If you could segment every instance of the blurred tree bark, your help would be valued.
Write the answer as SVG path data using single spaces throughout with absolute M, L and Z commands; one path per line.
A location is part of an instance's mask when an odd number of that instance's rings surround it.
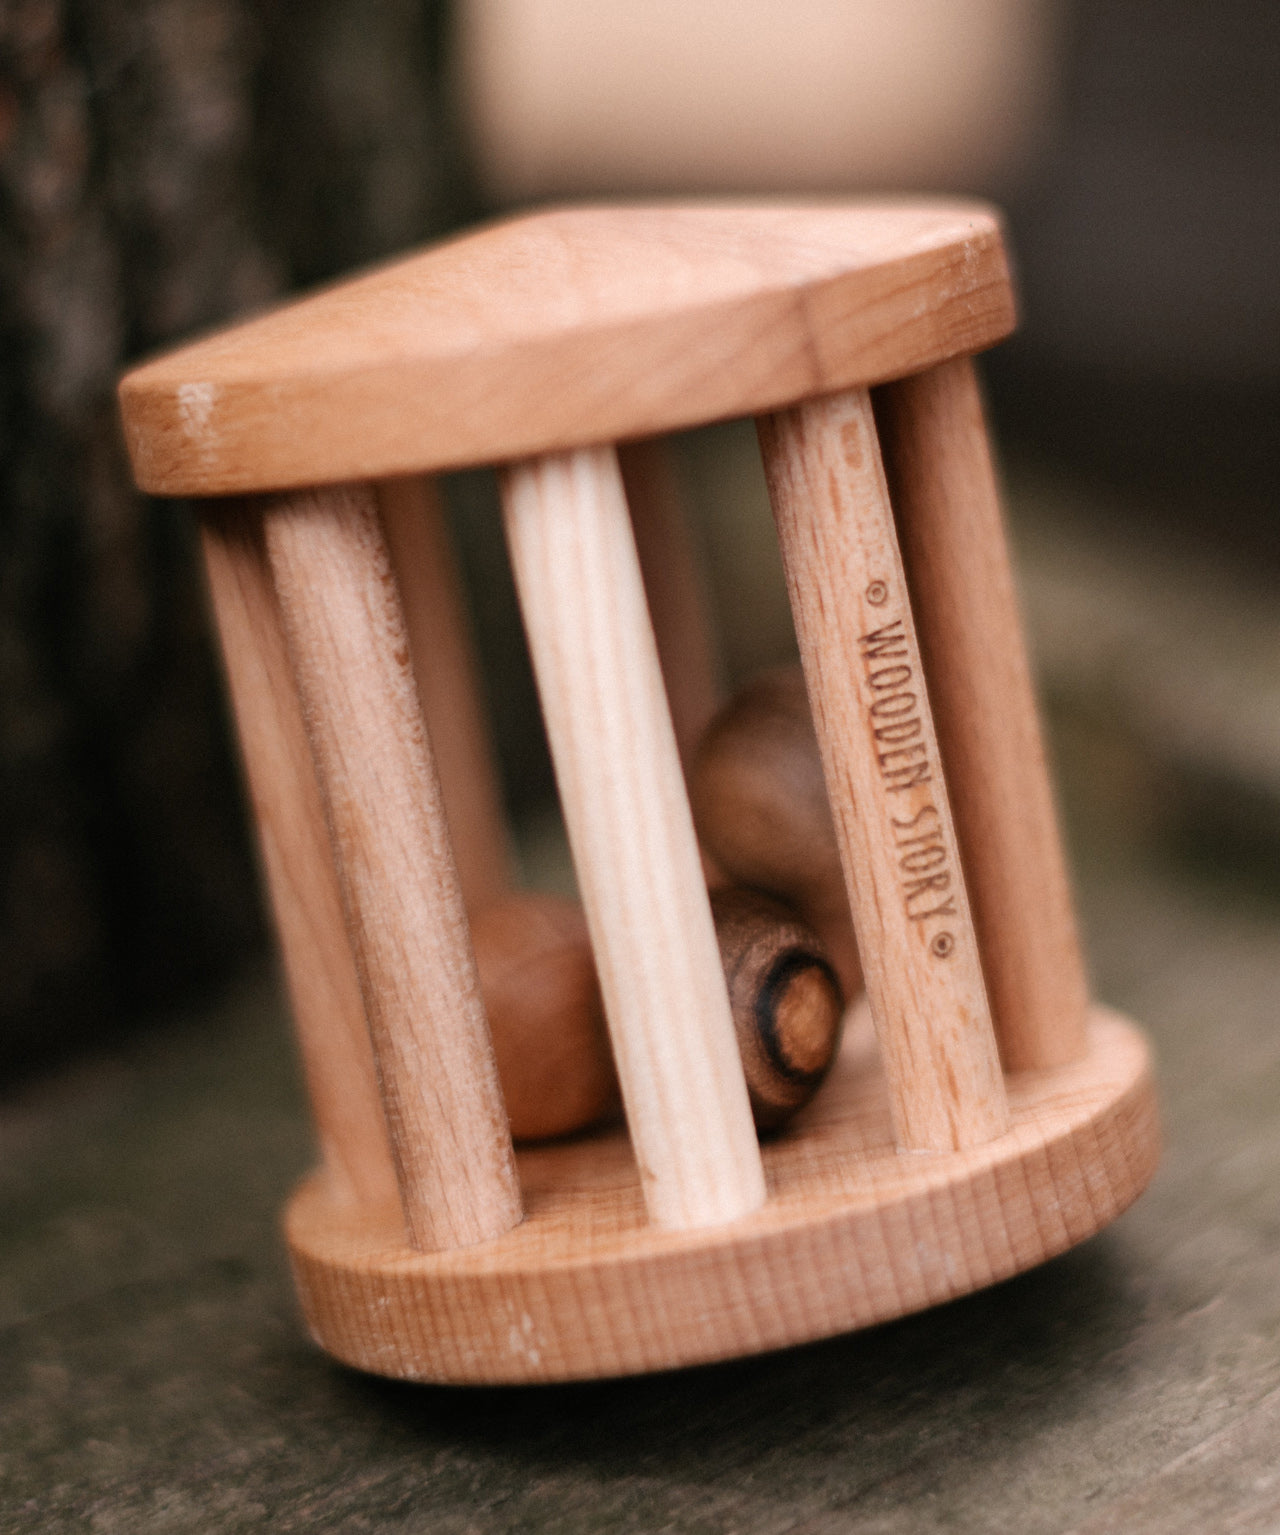
M 462 183 L 441 85 L 442 18 L 429 0 L 0 0 L 0 1070 L 41 1061 L 214 979 L 261 937 L 261 920 L 188 517 L 132 493 L 115 420 L 113 382 L 127 360 L 301 286 L 437 233 L 462 213 Z

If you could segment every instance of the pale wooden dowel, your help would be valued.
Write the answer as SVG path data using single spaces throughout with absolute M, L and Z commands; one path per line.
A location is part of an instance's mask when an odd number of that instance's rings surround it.
M 412 1241 L 424 1251 L 463 1246 L 502 1234 L 521 1219 L 520 1194 L 437 777 L 419 706 L 399 596 L 373 492 L 369 487 L 346 486 L 282 495 L 267 503 L 266 541 L 331 836 L 378 1069 L 404 1209 Z
M 384 482 L 377 488 L 383 521 L 401 592 L 417 685 L 437 767 L 465 905 L 471 912 L 501 897 L 511 887 L 512 861 L 468 621 L 440 497 L 433 481 L 422 477 Z
M 719 670 L 706 595 L 669 447 L 665 439 L 648 439 L 620 445 L 617 451 L 665 687 L 681 759 L 686 768 L 720 702 Z
M 920 640 L 1002 1059 L 1009 1070 L 1058 1066 L 1084 1055 L 1088 989 L 1044 753 L 977 380 L 970 359 L 957 359 L 879 390 L 875 403 L 918 623 Z
M 889 1086 L 896 1136 L 905 1149 L 944 1150 L 982 1144 L 1008 1128 L 1008 1111 L 978 955 L 868 394 L 854 389 L 759 419 L 759 433 L 797 632 L 871 1006 Z
M 262 864 L 274 917 L 315 1124 L 325 1167 L 339 1196 L 374 1206 L 396 1201 L 397 1188 L 364 1009 L 344 921 L 340 892 L 308 742 L 295 689 L 263 540 L 261 508 L 254 502 L 209 502 L 202 513 L 202 539 L 209 584 L 250 797 L 254 807 Z
M 593 943 L 631 1136 L 650 1219 L 664 1227 L 689 1228 L 726 1222 L 761 1205 L 766 1189 L 718 951 L 616 455 L 599 447 L 525 462 L 503 471 L 502 483 L 508 540 L 573 854 Z

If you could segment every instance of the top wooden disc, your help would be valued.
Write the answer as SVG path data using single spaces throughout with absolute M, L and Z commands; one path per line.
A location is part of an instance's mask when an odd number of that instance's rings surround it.
M 128 445 L 139 487 L 162 495 L 214 495 L 391 476 L 507 460 L 586 444 L 645 436 L 725 417 L 759 413 L 838 389 L 882 382 L 991 345 L 1014 327 L 1013 298 L 997 215 L 982 203 L 931 200 L 848 204 L 704 204 L 565 209 L 534 214 L 480 229 L 169 353 L 128 373 L 119 388 Z

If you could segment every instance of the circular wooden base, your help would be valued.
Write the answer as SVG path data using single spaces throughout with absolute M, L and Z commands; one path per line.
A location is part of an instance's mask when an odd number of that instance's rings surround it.
M 287 1208 L 287 1235 L 303 1310 L 320 1346 L 349 1364 L 383 1375 L 443 1383 L 543 1382 L 619 1375 L 683 1366 L 782 1347 L 881 1322 L 967 1293 L 1031 1267 L 1094 1234 L 1124 1210 L 1148 1183 L 1158 1160 L 1159 1133 L 1147 1046 L 1137 1029 L 1111 1012 L 1092 1011 L 1087 1058 L 1069 1067 L 1008 1078 L 1013 1131 L 977 1150 L 943 1155 L 895 1152 L 886 1095 L 864 1014 L 854 1013 L 837 1066 L 812 1105 L 763 1150 L 770 1200 L 750 1217 L 707 1230 L 668 1232 L 647 1225 L 629 1145 L 622 1130 L 525 1150 L 519 1156 L 527 1219 L 504 1237 L 470 1248 L 426 1255 L 406 1246 L 398 1210 L 372 1212 L 335 1201 L 318 1175 L 302 1185 Z

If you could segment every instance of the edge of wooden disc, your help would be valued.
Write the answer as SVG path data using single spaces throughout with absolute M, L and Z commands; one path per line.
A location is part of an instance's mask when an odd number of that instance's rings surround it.
M 758 413 L 813 396 L 911 374 L 951 357 L 984 350 L 1009 333 L 1015 323 L 1014 300 L 999 218 L 987 204 L 960 199 L 918 198 L 855 201 L 751 200 L 570 207 L 537 211 L 478 228 L 145 361 L 123 376 L 119 394 L 126 442 L 138 488 L 163 497 L 225 495 L 406 475 L 506 461 L 591 444 L 646 437 L 704 422 Z
M 942 1155 L 894 1151 L 886 1095 L 864 1011 L 853 1014 L 839 1061 L 815 1102 L 763 1150 L 770 1197 L 764 1208 L 732 1224 L 691 1232 L 663 1232 L 646 1225 L 633 1160 L 623 1129 L 525 1150 L 518 1157 L 528 1214 L 522 1225 L 491 1243 L 425 1255 L 406 1246 L 398 1209 L 361 1210 L 335 1200 L 318 1174 L 304 1182 L 287 1206 L 286 1232 L 302 1307 L 316 1342 L 341 1361 L 381 1375 L 441 1383 L 550 1382 L 641 1373 L 765 1351 L 868 1326 L 954 1298 L 1028 1269 L 1091 1236 L 1120 1214 L 1148 1184 L 1158 1162 L 1160 1137 L 1148 1046 L 1138 1028 L 1107 1009 L 1092 1009 L 1086 1059 L 1066 1067 L 1008 1077 L 1013 1129 L 976 1150 Z

